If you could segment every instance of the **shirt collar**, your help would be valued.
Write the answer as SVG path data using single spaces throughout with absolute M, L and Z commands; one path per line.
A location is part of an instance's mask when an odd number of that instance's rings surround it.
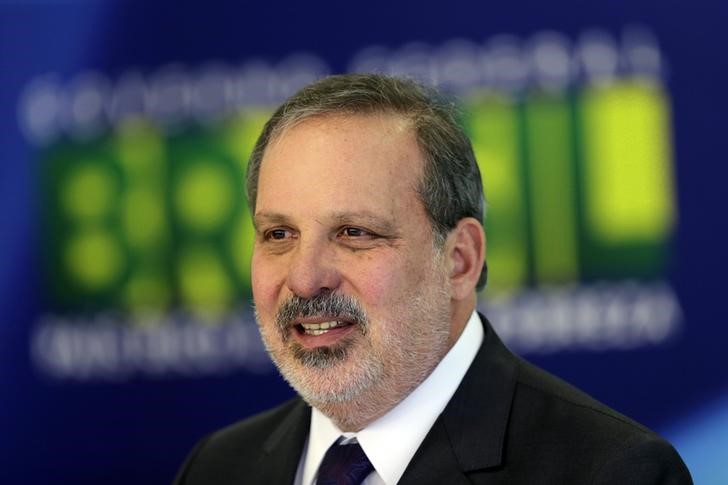
M 476 355 L 484 337 L 484 331 L 477 313 L 473 312 L 460 336 L 455 344 L 425 380 L 403 400 L 388 412 L 355 435 L 375 470 L 387 485 L 393 485 L 397 483 L 428 432 L 453 395 Z M 342 432 L 331 420 L 313 407 L 309 436 L 304 456 L 302 484 L 307 485 L 312 484 L 319 466 L 328 448 L 341 436 L 351 437 L 355 434 Z

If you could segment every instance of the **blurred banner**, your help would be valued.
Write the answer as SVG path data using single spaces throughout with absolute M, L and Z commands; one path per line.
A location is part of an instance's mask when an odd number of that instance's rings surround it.
M 351 17 L 333 5 L 310 6 L 71 1 L 0 2 L 0 155 L 0 231 L 0 375 L 6 396 L 0 400 L 0 455 L 9 458 L 2 483 L 168 483 L 190 446 L 207 432 L 291 397 L 261 345 L 252 313 L 249 266 L 254 234 L 244 191 L 246 162 L 262 126 L 277 104 L 304 85 L 329 73 L 380 72 L 408 76 L 441 87 L 459 104 L 462 122 L 472 139 L 486 191 L 489 282 L 478 304 L 511 348 L 670 438 L 681 452 L 698 483 L 727 483 L 728 472 L 718 465 L 728 446 L 728 364 L 719 345 L 728 332 L 723 322 L 722 276 L 727 266 L 721 243 L 727 227 L 721 196 L 725 168 L 721 117 L 728 66 L 720 49 L 728 39 L 718 20 L 728 9 L 716 2 L 685 12 L 651 1 L 596 6 L 591 12 L 580 12 L 577 2 L 561 0 L 555 4 L 427 7 L 380 6 Z

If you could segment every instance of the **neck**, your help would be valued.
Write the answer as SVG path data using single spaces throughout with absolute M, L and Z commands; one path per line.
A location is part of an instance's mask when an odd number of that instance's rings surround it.
M 363 396 L 344 402 L 335 402 L 313 403 L 315 407 L 334 422 L 341 431 L 346 432 L 359 432 L 377 419 L 384 415 L 406 397 L 406 395 L 398 399 L 394 398 L 387 402 L 380 400 L 372 400 L 367 396 Z
M 438 349 L 428 348 L 427 355 L 406 354 L 406 360 L 393 366 L 371 387 L 351 399 L 343 401 L 308 402 L 315 407 L 334 422 L 342 432 L 359 432 L 377 419 L 383 416 L 402 401 L 428 377 L 439 363 L 455 344 L 462 333 L 475 307 L 475 296 L 471 303 L 453 306 L 450 330 L 446 343 Z
M 477 305 L 477 296 L 473 291 L 473 294 L 464 300 L 455 302 L 452 307 L 453 308 L 452 313 L 450 335 L 448 342 L 448 351 L 458 340 Z

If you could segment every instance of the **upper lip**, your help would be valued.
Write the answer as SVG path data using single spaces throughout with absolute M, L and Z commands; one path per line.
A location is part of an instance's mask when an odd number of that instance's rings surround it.
M 294 320 L 293 324 L 315 324 L 334 321 L 341 322 L 352 323 L 351 319 L 341 317 L 333 316 L 314 316 L 312 317 L 299 317 Z

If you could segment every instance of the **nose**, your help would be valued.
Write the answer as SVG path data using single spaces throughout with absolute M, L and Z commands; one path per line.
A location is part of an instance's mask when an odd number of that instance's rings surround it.
M 297 296 L 304 298 L 310 298 L 324 292 L 337 290 L 341 281 L 334 250 L 327 245 L 325 241 L 318 242 L 312 241 L 305 242 L 301 241 L 291 256 L 291 259 L 286 280 L 286 284 L 290 291 Z

